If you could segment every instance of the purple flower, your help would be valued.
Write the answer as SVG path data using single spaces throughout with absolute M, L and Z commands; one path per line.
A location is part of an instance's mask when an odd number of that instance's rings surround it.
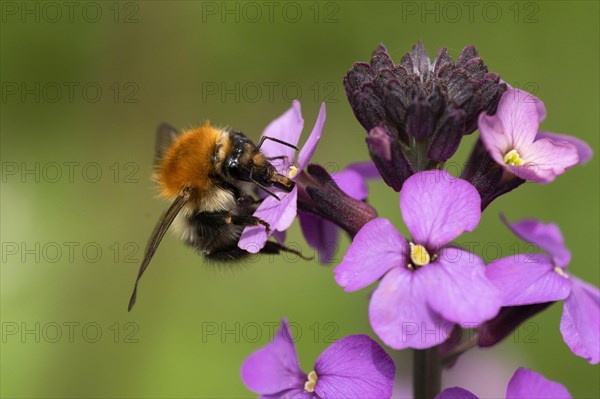
M 510 399 L 571 399 L 572 397 L 566 388 L 559 383 L 547 379 L 542 375 L 526 368 L 518 368 L 508 383 L 505 398 Z M 478 397 L 465 389 L 458 387 L 453 387 L 445 390 L 437 395 L 435 399 L 478 399 Z
M 561 232 L 555 224 L 546 224 L 530 218 L 513 224 L 506 223 L 511 230 L 522 239 L 535 245 L 544 250 L 546 254 L 515 255 L 494 261 L 486 268 L 486 274 L 500 289 L 503 295 L 502 305 L 508 307 L 546 303 L 564 299 L 564 305 L 560 328 L 564 340 L 574 354 L 584 358 L 593 365 L 600 361 L 600 291 L 595 287 L 566 272 L 572 255 L 564 244 Z
M 340 228 L 335 224 L 324 218 L 309 212 L 303 211 L 298 211 L 299 219 L 303 234 L 308 244 L 318 252 L 320 263 L 330 263 L 336 254 L 338 249 L 337 243 L 339 238 Z M 381 177 L 372 161 L 352 164 L 341 171 L 332 175 L 333 180 L 343 192 L 352 198 L 359 201 L 364 201 L 367 197 L 368 192 L 367 188 L 366 181 L 372 179 Z
M 590 146 L 584 141 L 572 136 L 545 131 L 538 131 L 535 139 L 540 139 L 547 138 L 556 141 L 570 143 L 576 147 L 579 159 L 578 164 L 582 165 L 588 162 L 592 158 L 593 152 Z M 515 95 L 524 94 L 523 101 L 530 103 L 532 102 L 535 104 L 538 115 L 538 119 L 539 123 L 543 122 L 547 115 L 547 111 L 543 102 L 535 96 L 522 90 L 520 93 L 515 93 Z M 506 85 L 511 89 L 513 89 L 511 85 Z
M 246 359 L 241 370 L 242 379 L 247 388 L 261 395 L 261 398 L 297 398 L 301 399 L 352 398 L 390 398 L 392 393 L 395 371 L 394 363 L 381 346 L 367 335 L 354 335 L 343 338 L 331 345 L 319 355 L 311 372 L 307 375 L 300 368 L 293 340 L 285 318 L 272 342 L 254 353 Z
M 557 141 L 555 136 L 542 134 L 538 135 L 539 121 L 545 116 L 543 104 L 533 101 L 534 97 L 519 89 L 509 89 L 502 95 L 496 114 L 492 116 L 482 113 L 479 118 L 478 124 L 482 141 L 493 159 L 504 168 L 521 179 L 541 183 L 549 183 L 566 170 L 579 162 L 577 147 L 570 142 L 563 140 Z
M 355 237 L 342 262 L 334 271 L 336 282 L 348 291 L 354 291 L 367 286 L 383 276 L 382 280 L 372 296 L 369 309 L 370 322 L 377 335 L 389 346 L 396 349 L 411 347 L 419 349 L 435 346 L 447 339 L 455 324 L 470 325 L 495 317 L 500 308 L 500 295 L 485 275 L 485 266 L 480 257 L 458 248 L 446 245 L 465 231 L 471 231 L 478 225 L 481 215 L 479 195 L 474 187 L 464 180 L 453 178 L 447 171 L 427 171 L 415 174 L 405 181 L 400 194 L 400 206 L 405 223 L 412 236 L 410 242 L 401 236 L 387 219 L 378 218 L 367 223 Z
M 267 232 L 264 226 L 245 227 L 238 244 L 239 247 L 251 253 L 257 253 L 263 248 L 270 234 L 285 231 L 292 224 L 297 212 L 297 203 L 298 189 L 296 186 L 289 194 L 275 188 L 271 189 L 279 196 L 279 200 L 273 197 L 266 197 L 253 214 L 270 225 L 271 231 Z M 280 174 L 288 175 L 294 181 L 300 172 L 307 166 L 315 151 L 325 122 L 326 114 L 325 103 L 322 103 L 318 117 L 311 133 L 295 161 L 294 158 L 294 149 L 272 141 L 266 141 L 260 150 L 269 158 L 273 158 L 271 162 Z M 304 123 L 299 102 L 295 101 L 289 110 L 269 124 L 262 135 L 276 138 L 293 145 L 297 144 L 303 128 Z
M 573 163 L 573 146 L 577 154 L 578 164 L 584 164 L 592 158 L 592 150 L 588 144 L 581 140 L 571 136 L 543 131 L 538 131 L 533 135 L 533 126 L 538 125 L 545 119 L 547 113 L 543 102 L 531 94 L 513 88 L 509 86 L 509 91 L 504 94 L 502 108 L 508 115 L 501 122 L 499 113 L 494 117 L 482 114 L 482 120 L 492 121 L 492 128 L 490 132 L 489 124 L 480 125 L 481 135 L 474 147 L 461 177 L 473 184 L 478 190 L 482 198 L 482 209 L 486 208 L 494 199 L 515 189 L 527 180 L 547 182 L 553 179 L 556 174 L 564 172 L 563 161 L 570 159 L 569 163 Z M 524 155 L 513 147 L 508 141 L 519 141 L 518 147 L 527 147 L 525 152 L 530 154 L 533 149 L 553 150 L 543 154 L 542 158 L 532 161 L 524 159 Z M 516 127 L 514 119 L 521 119 L 521 125 L 526 125 L 527 137 Z M 555 160 L 551 158 L 558 155 L 557 148 L 568 152 L 568 158 Z M 504 135 L 504 122 L 511 127 L 512 134 L 510 139 Z M 523 113 L 528 113 L 526 124 L 522 121 L 524 117 Z M 537 115 L 537 124 L 533 118 L 534 108 Z M 510 107 L 516 112 L 509 112 Z

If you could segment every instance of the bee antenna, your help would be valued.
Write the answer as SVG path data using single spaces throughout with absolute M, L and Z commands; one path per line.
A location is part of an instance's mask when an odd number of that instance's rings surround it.
M 269 136 L 262 136 L 257 146 L 257 149 L 260 149 L 263 144 L 266 140 L 270 140 L 289 147 L 295 149 L 297 152 L 299 149 L 298 147 L 294 145 L 279 139 Z
M 280 198 L 278 196 L 264 186 L 260 184 L 260 183 L 253 179 L 253 174 L 254 168 L 250 168 L 249 179 L 252 182 L 262 189 L 270 195 L 277 199 L 279 202 Z
M 251 178 L 251 182 L 252 182 L 267 193 L 275 198 L 279 201 L 280 201 L 280 199 L 276 194 L 271 191 L 266 187 L 261 184 L 255 180 Z

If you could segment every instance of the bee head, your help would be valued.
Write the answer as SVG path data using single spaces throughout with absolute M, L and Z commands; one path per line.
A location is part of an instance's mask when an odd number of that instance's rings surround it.
M 222 164 L 222 170 L 230 179 L 252 182 L 273 196 L 267 187 L 276 187 L 290 193 L 296 184 L 288 177 L 279 173 L 275 167 L 274 167 L 251 141 L 241 134 L 233 135 L 230 149 L 225 158 Z
M 260 188 L 271 187 L 276 187 L 290 193 L 296 184 L 291 179 L 284 175 L 280 174 L 277 170 L 271 163 L 267 161 L 263 154 L 257 151 L 252 157 L 244 157 L 242 152 L 233 150 L 223 164 L 223 170 L 232 179 L 250 182 L 257 184 Z

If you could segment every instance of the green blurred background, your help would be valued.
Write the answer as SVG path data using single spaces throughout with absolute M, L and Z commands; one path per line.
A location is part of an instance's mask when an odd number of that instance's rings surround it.
M 301 98 L 307 131 L 313 125 L 321 99 L 327 102 L 327 123 L 314 160 L 334 169 L 368 157 L 362 129 L 354 119 L 340 81 L 354 61 L 367 61 L 378 43 L 384 43 L 396 61 L 420 38 L 431 55 L 446 46 L 454 58 L 466 44 L 474 43 L 489 68 L 508 82 L 538 94 L 549 110 L 543 129 L 576 135 L 599 150 L 599 2 L 366 2 L 175 2 L 141 1 L 84 3 L 2 2 L 1 51 L 2 262 L 1 273 L 1 396 L 9 398 L 175 398 L 217 398 L 254 397 L 239 380 L 239 367 L 247 355 L 268 341 L 274 324 L 286 315 L 302 334 L 297 343 L 302 368 L 309 372 L 316 357 L 334 339 L 357 333 L 371 333 L 367 318 L 368 290 L 348 294 L 335 284 L 330 266 L 267 257 L 231 267 L 210 266 L 172 235 L 167 235 L 142 283 L 136 309 L 127 314 L 126 306 L 146 240 L 166 204 L 157 198 L 151 177 L 155 127 L 165 120 L 178 127 L 188 127 L 206 120 L 240 129 L 255 139 L 272 119 L 285 111 L 295 96 Z M 463 240 L 481 242 L 478 252 L 488 259 L 513 253 L 517 240 L 499 223 L 499 211 L 509 218 L 534 217 L 559 224 L 573 253 L 571 272 L 599 286 L 599 213 L 598 156 L 586 166 L 575 168 L 550 185 L 528 184 L 494 202 L 487 210 L 478 229 Z M 481 354 L 476 365 L 463 361 L 444 380 L 450 385 L 457 374 L 481 396 L 498 397 L 517 364 L 529 367 L 565 384 L 575 397 L 600 397 L 599 368 L 571 354 L 558 331 L 562 304 L 556 304 L 498 347 Z M 370 185 L 370 202 L 403 230 L 395 193 L 379 181 Z M 408 352 L 396 355 L 400 379 L 410 379 L 410 358 Z M 464 161 L 476 135 L 465 140 L 454 160 Z M 287 238 L 309 252 L 295 224 Z M 344 237 L 339 259 L 350 241 Z

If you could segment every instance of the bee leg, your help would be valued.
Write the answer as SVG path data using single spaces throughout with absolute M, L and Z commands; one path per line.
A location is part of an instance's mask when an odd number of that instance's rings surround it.
M 308 257 L 302 254 L 302 252 L 300 251 L 272 241 L 267 241 L 264 248 L 259 252 L 269 254 L 278 254 L 284 252 L 290 253 L 296 255 L 302 259 L 307 261 L 315 259 L 313 257 Z
M 270 227 L 268 223 L 255 216 L 249 215 L 236 215 L 226 211 L 220 211 L 218 212 L 201 212 L 196 215 L 196 220 L 199 221 L 202 226 L 213 228 L 224 225 L 234 225 L 243 227 L 263 225 L 269 232 L 270 231 Z
M 261 225 L 265 227 L 268 233 L 270 230 L 270 225 L 266 222 L 257 217 L 249 215 L 230 215 L 230 223 L 240 226 L 246 227 L 249 226 L 257 226 Z
M 241 206 L 248 206 L 257 204 L 261 202 L 261 200 L 258 200 L 249 195 L 246 195 L 239 197 L 236 199 L 236 203 Z

